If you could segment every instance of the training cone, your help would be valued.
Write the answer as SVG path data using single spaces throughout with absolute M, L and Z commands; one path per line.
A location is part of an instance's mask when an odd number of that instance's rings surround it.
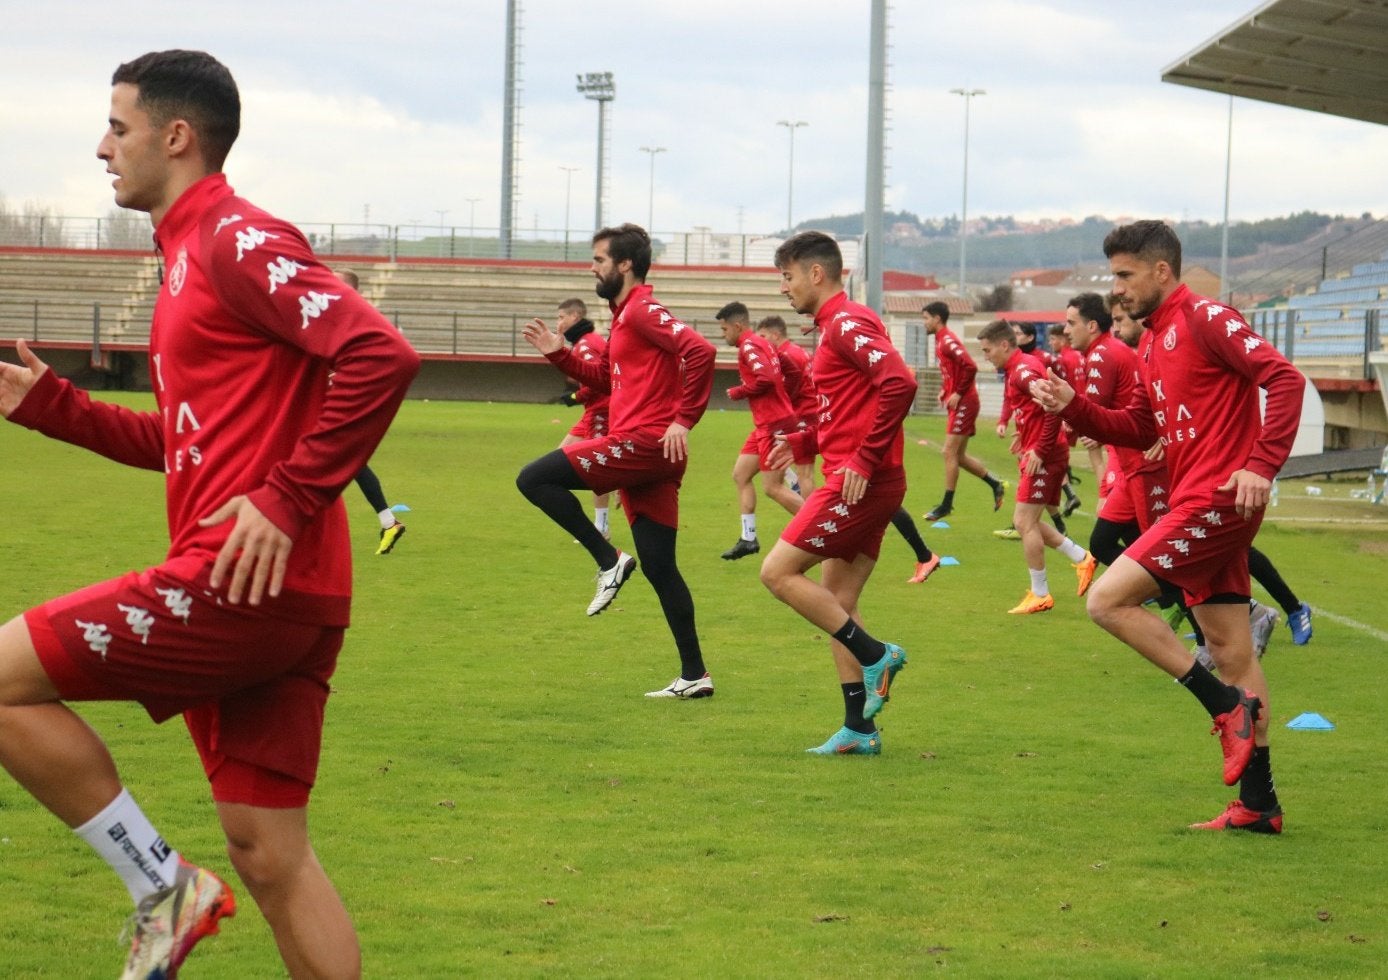
M 1304 712 L 1293 719 L 1285 726 L 1291 729 L 1308 730 L 1334 730 L 1335 725 L 1318 713 L 1310 712 Z

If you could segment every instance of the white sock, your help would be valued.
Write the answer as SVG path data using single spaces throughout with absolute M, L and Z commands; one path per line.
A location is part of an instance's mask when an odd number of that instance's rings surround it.
M 609 530 L 609 508 L 605 507 L 595 507 L 593 512 L 594 514 L 594 524 L 600 533 L 607 533 Z
M 757 537 L 755 513 L 741 515 L 742 533 L 742 538 L 749 541 L 753 540 Z
M 146 897 L 174 884 L 179 863 L 179 854 L 165 843 L 126 789 L 122 788 L 120 794 L 102 811 L 82 826 L 74 828 L 74 832 L 92 846 L 122 879 L 135 903 Z
M 389 509 L 378 512 L 378 518 L 383 529 L 388 529 L 397 523 L 394 512 Z
M 1085 549 L 1076 544 L 1072 539 L 1066 537 L 1064 540 L 1057 548 L 1064 556 L 1072 562 L 1077 564 L 1081 562 L 1085 559 L 1087 553 Z
M 1031 590 L 1033 594 L 1039 598 L 1047 596 L 1049 592 L 1047 573 L 1044 568 L 1040 570 L 1029 569 L 1029 573 L 1031 581 Z

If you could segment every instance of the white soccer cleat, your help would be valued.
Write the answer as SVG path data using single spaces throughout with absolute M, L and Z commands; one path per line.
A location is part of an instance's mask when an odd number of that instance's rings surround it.
M 1250 607 L 1250 625 L 1256 658 L 1262 659 L 1271 637 L 1280 618 L 1280 614 L 1277 610 L 1254 601 Z
M 219 920 L 234 915 L 236 908 L 232 892 L 217 876 L 180 859 L 175 884 L 142 900 L 132 918 L 133 940 L 121 980 L 173 980 L 184 960 L 198 941 L 207 936 L 217 934 Z
M 597 586 L 595 595 L 587 610 L 587 616 L 593 616 L 599 614 L 613 602 L 624 583 L 631 577 L 638 565 L 635 558 L 618 551 L 616 564 L 610 569 L 599 571 L 596 578 Z
M 714 695 L 714 686 L 710 676 L 707 672 L 700 678 L 692 681 L 677 677 L 669 686 L 659 691 L 647 692 L 645 696 L 649 698 L 668 698 L 691 699 L 710 697 Z

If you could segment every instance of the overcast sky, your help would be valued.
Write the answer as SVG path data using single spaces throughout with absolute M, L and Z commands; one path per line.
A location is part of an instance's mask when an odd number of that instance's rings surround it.
M 386 223 L 495 227 L 499 218 L 505 0 L 178 3 L 0 2 L 0 197 L 76 216 L 102 216 L 112 207 L 110 180 L 93 154 L 109 108 L 109 78 L 116 65 L 146 51 L 172 47 L 204 48 L 230 66 L 242 90 L 244 127 L 226 168 L 239 193 L 293 221 Z M 655 145 L 654 224 L 657 230 L 773 231 L 785 226 L 789 146 L 782 119 L 809 123 L 795 132 L 794 219 L 860 211 L 864 202 L 869 0 L 658 0 L 621 4 L 524 0 L 519 229 L 565 227 L 566 167 L 574 167 L 569 206 L 571 227 L 587 230 L 593 220 L 597 108 L 574 91 L 577 72 L 612 71 L 618 92 L 612 107 L 610 221 L 647 221 L 650 157 L 638 148 Z M 1227 97 L 1160 82 L 1161 70 L 1258 6 L 1249 0 L 897 0 L 889 16 L 887 207 L 929 216 L 959 214 L 962 187 L 964 104 L 949 88 L 977 88 L 970 125 L 969 213 L 1032 217 L 1149 216 L 1219 220 L 1223 209 Z M 1303 210 L 1388 214 L 1388 129 L 1235 99 L 1232 218 L 1251 219 Z

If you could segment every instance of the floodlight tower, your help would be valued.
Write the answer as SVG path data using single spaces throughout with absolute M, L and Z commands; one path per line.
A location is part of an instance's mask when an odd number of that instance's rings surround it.
M 887 21 L 886 0 L 873 0 L 870 13 L 866 173 L 864 220 L 864 259 L 859 261 L 865 271 L 866 283 L 865 304 L 879 314 L 883 311 L 885 142 Z
M 603 215 L 606 193 L 606 172 L 605 162 L 608 156 L 608 141 L 607 126 L 609 105 L 615 98 L 615 85 L 612 72 L 591 72 L 577 75 L 577 89 L 585 98 L 598 102 L 598 120 L 595 220 L 594 231 L 604 227 Z
M 959 292 L 962 299 L 967 295 L 965 282 L 966 278 L 966 259 L 969 141 L 970 110 L 972 98 L 988 94 L 985 90 L 979 89 L 953 88 L 950 93 L 963 97 L 965 105 L 963 160 L 963 188 L 961 208 L 960 239 L 960 259 Z
M 505 29 L 506 37 L 505 88 L 503 107 L 502 171 L 501 178 L 501 209 L 499 225 L 499 258 L 510 258 L 512 253 L 512 239 L 518 192 L 517 164 L 519 155 L 520 75 L 520 0 L 507 0 Z

